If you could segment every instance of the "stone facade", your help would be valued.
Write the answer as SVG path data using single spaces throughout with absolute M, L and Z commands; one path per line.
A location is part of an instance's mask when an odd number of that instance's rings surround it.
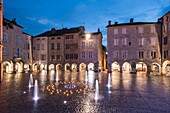
M 85 69 L 91 69 L 97 71 L 101 70 L 103 69 L 102 60 L 103 62 L 102 51 L 102 34 L 100 31 L 93 33 L 85 33 L 85 30 L 83 26 L 79 26 L 81 27 L 71 28 L 69 29 L 65 28 L 58 30 L 57 30 L 53 28 L 49 31 L 43 33 L 34 37 L 33 40 L 33 62 L 36 67 L 32 67 L 36 70 L 42 69 L 41 66 L 46 67 L 45 69 L 51 70 L 51 68 L 56 69 L 66 70 L 77 71 Z M 45 59 L 39 58 L 40 55 L 41 57 L 41 53 L 45 55 Z M 90 67 L 89 63 L 90 64 L 92 65 Z
M 162 58 L 162 62 L 163 74 L 165 74 L 167 70 L 169 73 L 170 69 L 170 48 L 169 50 L 170 46 L 170 39 L 169 41 L 170 33 L 170 12 L 167 13 L 157 20 L 161 23 L 161 34 L 162 32 L 161 36 L 162 34 L 161 42 L 162 50 L 161 48 Z
M 110 20 L 107 27 L 107 33 L 108 53 L 108 71 L 110 72 L 114 70 L 114 68 L 117 70 L 122 72 L 122 71 L 126 70 L 126 66 L 130 68 L 128 69 L 130 72 L 139 71 L 146 71 L 150 72 L 150 70 L 155 70 L 152 68 L 159 68 L 158 70 L 156 69 L 156 71 L 160 73 L 161 58 L 161 54 L 160 49 L 161 49 L 160 44 L 161 34 L 160 27 L 161 29 L 161 24 L 157 22 L 133 22 L 132 18 L 129 23 L 125 23 L 119 24 L 116 22 L 112 25 Z M 114 63 L 118 66 L 114 66 L 113 64 Z M 124 65 L 124 63 L 128 64 L 129 65 Z M 154 66 L 156 65 L 157 67 Z
M 1 82 L 3 77 L 1 76 L 3 76 L 2 63 L 2 49 L 3 45 L 2 44 L 3 30 L 3 0 L 0 0 L 0 82 Z
M 5 69 L 7 65 L 8 69 L 6 71 L 8 70 L 8 73 L 12 73 L 16 71 L 22 72 L 25 70 L 23 69 L 30 66 L 25 66 L 25 64 L 31 65 L 32 61 L 31 46 L 31 36 L 28 34 L 23 32 L 23 27 L 19 25 L 16 23 L 16 19 L 14 19 L 11 21 L 5 18 L 4 17 L 3 24 L 3 37 L 2 41 L 3 47 L 2 53 L 3 57 L 2 62 L 3 60 L 3 68 Z

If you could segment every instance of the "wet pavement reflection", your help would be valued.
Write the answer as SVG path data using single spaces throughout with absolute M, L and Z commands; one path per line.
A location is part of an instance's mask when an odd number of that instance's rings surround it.
M 29 87 L 30 75 L 29 73 L 19 74 L 5 74 L 3 82 L 0 85 L 0 113 L 170 113 L 170 77 L 162 76 L 158 75 L 148 75 L 145 73 L 130 74 L 126 72 L 122 73 L 116 72 L 109 74 L 105 72 L 95 73 L 91 71 L 87 72 L 64 72 L 60 71 L 56 73 L 57 72 L 46 72 L 44 71 L 40 73 L 32 73 L 33 82 L 38 81 L 38 94 L 39 98 L 36 102 L 33 98 L 34 92 L 34 85 L 31 87 Z M 96 93 L 96 79 L 98 82 L 99 86 L 98 90 L 99 94 Z M 95 95 L 98 95 L 98 101 L 95 100 Z

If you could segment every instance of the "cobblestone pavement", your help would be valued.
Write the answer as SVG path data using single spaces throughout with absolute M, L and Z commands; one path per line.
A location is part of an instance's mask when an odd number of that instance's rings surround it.
M 47 75 L 44 73 L 39 74 L 37 73 L 33 73 L 33 78 L 38 80 L 39 88 L 39 97 L 40 97 L 38 101 L 34 101 L 33 98 L 34 87 L 30 88 L 28 86 L 29 82 L 30 74 L 5 74 L 3 82 L 0 85 L 0 113 L 170 113 L 170 77 L 162 76 L 150 75 L 142 74 L 144 73 L 132 74 L 124 73 L 122 74 L 115 72 L 111 74 L 111 87 L 109 88 L 107 87 L 108 79 L 108 74 L 105 72 L 98 73 L 88 72 L 88 82 L 85 81 L 85 72 L 78 73 L 76 72 L 72 72 L 68 73 L 60 72 L 59 75 L 59 80 L 60 81 L 56 82 L 56 73 L 50 73 Z M 95 101 L 94 99 L 95 93 L 95 80 L 99 80 L 99 100 Z

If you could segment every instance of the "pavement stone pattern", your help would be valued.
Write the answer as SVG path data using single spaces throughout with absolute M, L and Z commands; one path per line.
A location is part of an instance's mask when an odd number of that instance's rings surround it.
M 33 92 L 34 88 L 29 89 L 28 86 L 29 78 L 29 74 L 5 74 L 3 82 L 0 85 L 0 113 L 170 113 L 170 77 L 163 76 L 159 75 L 158 76 L 154 75 L 139 74 L 115 73 L 111 73 L 111 81 L 112 87 L 108 88 L 107 85 L 108 80 L 108 76 L 107 72 L 93 73 L 92 72 L 88 74 L 89 81 L 88 84 L 89 86 L 87 90 L 86 94 L 79 94 L 75 93 L 71 96 L 67 96 L 61 93 L 59 94 L 55 93 L 51 94 L 46 90 L 46 86 L 51 83 L 55 83 L 55 75 L 42 75 L 37 73 L 33 73 L 34 80 L 38 78 L 39 90 L 39 96 L 40 98 L 36 103 L 33 99 Z M 76 81 L 83 82 L 85 77 L 85 73 L 70 72 L 70 74 L 63 72 L 59 74 L 60 81 L 69 81 L 73 80 Z M 99 81 L 99 93 L 100 97 L 98 101 L 94 101 L 95 90 L 94 92 L 95 86 L 95 81 L 97 78 Z M 76 90 L 80 87 L 76 87 L 76 88 L 72 90 Z M 66 103 L 63 102 L 66 101 Z

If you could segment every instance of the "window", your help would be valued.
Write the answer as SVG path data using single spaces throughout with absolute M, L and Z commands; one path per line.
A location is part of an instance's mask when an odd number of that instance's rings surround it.
M 129 42 L 129 45 L 131 45 L 131 42 Z
M 151 46 L 155 46 L 156 44 L 156 38 L 155 37 L 151 37 Z
M 82 58 L 85 58 L 85 52 L 83 50 L 82 54 Z
M 37 50 L 40 50 L 40 44 L 37 44 Z
M 123 38 L 122 41 L 122 45 L 127 45 L 127 38 Z
M 60 43 L 57 43 L 57 50 L 60 50 Z
M 16 55 L 19 59 L 20 55 L 19 57 L 20 51 L 20 49 L 18 48 L 16 48 Z
M 156 51 L 151 51 L 151 58 L 154 59 L 156 58 Z
M 61 61 L 62 59 L 61 60 L 61 55 L 57 55 L 57 57 L 56 55 L 57 61 Z
M 27 45 L 27 49 L 30 49 L 30 45 L 28 43 Z
M 54 43 L 51 43 L 51 50 L 54 50 Z
M 51 54 L 50 61 L 55 61 L 55 57 L 56 56 L 52 55 Z
M 114 58 L 119 58 L 119 51 L 114 51 Z
M 74 54 L 74 59 L 78 59 L 78 54 Z
M 118 34 L 118 29 L 114 29 L 114 34 Z
M 122 28 L 122 34 L 127 34 L 126 28 Z
M 89 48 L 92 48 L 93 46 L 93 42 L 91 41 L 89 41 Z
M 115 39 L 113 40 L 114 42 L 114 46 L 117 46 L 119 42 L 119 39 Z
M 44 44 L 41 44 L 41 50 L 44 50 Z
M 139 45 L 142 46 L 144 45 L 144 38 L 139 38 Z
M 6 47 L 3 47 L 2 52 L 3 55 L 6 55 L 7 51 L 6 53 Z
M 66 39 L 74 39 L 74 35 L 66 35 Z
M 139 33 L 143 33 L 144 31 L 143 27 L 139 26 L 141 27 L 138 27 L 138 31 Z
M 157 26 L 151 26 L 151 33 L 155 33 L 156 32 L 156 28 L 155 27 Z
M 139 51 L 139 57 L 140 59 L 144 58 L 144 52 L 143 51 Z
M 168 40 L 167 36 L 165 37 L 164 38 L 164 45 L 167 45 L 168 44 Z
M 31 54 L 27 53 L 27 58 L 30 59 L 30 56 L 29 55 Z
M 122 57 L 123 59 L 127 59 L 127 51 L 122 51 Z
M 52 40 L 56 39 L 54 38 L 54 37 L 50 39 Z
M 60 39 L 60 37 L 57 37 L 57 39 Z
M 46 58 L 45 54 L 41 54 L 41 60 L 45 60 Z
M 164 25 L 164 33 L 167 32 L 167 27 L 168 26 Z
M 165 50 L 164 53 L 164 59 L 168 58 L 168 50 Z
M 3 35 L 3 41 L 7 41 L 7 34 L 5 32 Z
M 82 42 L 82 48 L 85 48 L 85 42 Z
M 93 58 L 93 54 L 92 51 L 89 51 L 89 58 Z

